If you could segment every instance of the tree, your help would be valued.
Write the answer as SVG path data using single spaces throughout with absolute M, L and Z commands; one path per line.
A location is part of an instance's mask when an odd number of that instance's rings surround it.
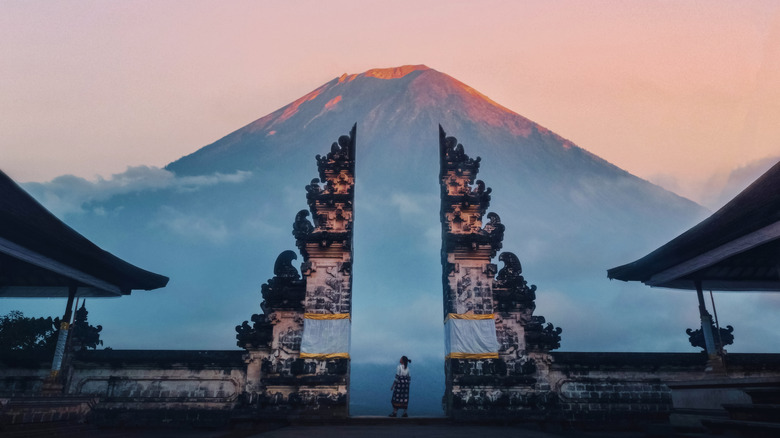
M 49 352 L 53 354 L 57 342 L 60 323 L 60 318 L 42 318 L 25 317 L 21 311 L 13 310 L 6 315 L 0 316 L 0 353 L 17 351 L 34 353 Z M 90 326 L 87 320 L 88 312 L 84 304 L 76 312 L 74 321 L 71 327 L 71 334 L 74 347 L 94 349 L 99 345 L 103 345 L 100 335 L 103 326 Z
M 13 310 L 6 315 L 0 316 L 0 352 L 20 351 L 39 352 L 51 350 L 53 352 L 56 342 L 57 322 L 50 317 L 42 318 L 25 317 L 21 311 Z

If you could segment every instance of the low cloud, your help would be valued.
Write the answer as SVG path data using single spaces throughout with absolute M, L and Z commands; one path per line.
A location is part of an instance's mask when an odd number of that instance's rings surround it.
M 772 156 L 757 160 L 729 170 L 717 172 L 697 180 L 686 180 L 670 174 L 656 174 L 648 177 L 649 181 L 668 190 L 691 199 L 712 210 L 717 210 L 739 193 L 764 173 L 772 166 L 780 160 L 780 156 Z
M 440 226 L 431 226 L 427 227 L 424 233 L 424 237 L 422 241 L 426 247 L 436 249 L 441 246 L 442 238 L 442 232 Z
M 696 201 L 699 197 L 698 190 L 694 190 L 693 187 L 687 187 L 678 176 L 668 173 L 657 173 L 647 177 L 648 181 L 669 191 Z
M 438 199 L 431 199 L 431 196 L 419 195 L 404 193 L 393 193 L 390 199 L 390 204 L 397 208 L 399 213 L 404 220 L 419 218 L 419 216 L 424 216 L 428 211 L 432 201 L 434 202 L 433 206 L 438 204 Z
M 682 292 L 651 289 L 641 285 L 620 283 L 605 283 L 598 295 L 590 294 L 573 295 L 570 288 L 563 290 L 543 288 L 537 292 L 537 308 L 535 314 L 544 316 L 548 321 L 563 329 L 561 351 L 672 351 L 693 352 L 698 351 L 687 344 L 687 336 L 684 330 L 688 327 L 696 328 L 697 309 L 695 296 Z
M 195 214 L 188 214 L 167 206 L 162 206 L 159 211 L 157 219 L 152 222 L 152 226 L 156 226 L 161 227 L 182 237 L 204 240 L 214 243 L 224 243 L 227 239 L 229 235 L 228 228 L 224 222 L 218 219 L 205 217 Z
M 724 182 L 718 189 L 706 194 L 702 200 L 703 204 L 713 209 L 718 209 L 738 194 L 780 160 L 780 156 L 774 156 L 754 161 L 734 169 L 726 176 L 722 178 Z
M 98 176 L 96 180 L 89 180 L 71 175 L 64 175 L 44 183 L 23 183 L 24 188 L 57 216 L 85 212 L 85 204 L 97 201 L 104 201 L 121 194 L 167 189 L 171 189 L 183 192 L 195 191 L 205 187 L 226 183 L 233 184 L 243 182 L 251 176 L 251 172 L 240 171 L 230 174 L 215 173 L 210 175 L 188 176 L 180 177 L 165 169 L 151 166 L 128 167 L 125 172 L 113 175 L 108 179 Z
M 410 358 L 441 361 L 444 355 L 442 303 L 438 296 L 429 293 L 424 295 L 422 290 L 395 300 L 398 307 L 391 310 L 379 303 L 374 302 L 357 304 L 353 317 L 352 343 L 351 354 L 354 360 L 361 363 L 383 364 L 396 362 L 400 356 L 407 354 Z
M 292 228 L 291 225 L 284 228 L 277 224 L 272 224 L 258 217 L 245 220 L 240 226 L 239 234 L 243 236 L 256 237 L 263 237 L 275 235 L 284 235 L 288 232 L 287 228 Z
M 438 212 L 439 199 L 435 196 L 400 192 L 402 193 L 393 193 L 389 200 L 390 205 L 399 217 L 400 221 L 397 225 L 403 227 L 406 233 L 412 234 L 419 238 L 414 240 L 419 249 L 428 248 L 434 248 L 437 252 L 441 245 L 441 228 L 437 214 Z

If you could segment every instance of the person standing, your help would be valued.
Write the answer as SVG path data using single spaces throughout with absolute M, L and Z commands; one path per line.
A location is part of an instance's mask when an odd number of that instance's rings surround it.
M 411 379 L 408 366 L 412 361 L 405 356 L 402 356 L 397 367 L 394 381 L 391 387 L 393 394 L 391 401 L 393 408 L 393 412 L 388 416 L 396 418 L 398 409 L 403 409 L 402 417 L 408 417 L 407 411 L 409 396 L 410 381 Z

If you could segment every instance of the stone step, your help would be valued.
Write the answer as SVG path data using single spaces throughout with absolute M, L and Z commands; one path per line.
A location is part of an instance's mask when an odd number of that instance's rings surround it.
M 702 433 L 696 432 L 682 432 L 676 431 L 667 435 L 664 437 L 685 438 L 712 438 L 712 434 L 708 433 L 700 432 Z
M 99 427 L 92 424 L 74 423 L 62 423 L 29 424 L 0 427 L 0 437 L 5 438 L 190 438 L 194 437 L 203 438 L 243 438 L 266 432 L 268 430 L 261 429 L 246 431 L 234 431 L 226 429 L 202 429 L 186 427 L 176 428 L 141 428 Z
M 759 422 L 751 421 L 727 420 L 702 420 L 702 424 L 709 430 L 716 434 L 731 433 L 735 433 L 739 435 L 760 438 L 775 438 L 780 436 L 780 423 Z
M 90 436 L 90 432 L 94 430 L 93 426 L 80 423 L 64 422 L 51 422 L 47 423 L 33 423 L 9 425 L 3 426 L 0 430 L 0 435 L 4 438 L 34 438 L 41 437 L 64 438 L 73 438 L 77 437 Z
M 60 423 L 73 422 L 83 422 L 93 406 L 97 403 L 98 399 L 94 397 L 64 396 L 43 396 L 39 397 L 27 397 L 11 398 L 4 404 L 0 419 L 0 424 L 12 425 L 17 424 L 42 423 L 56 422 Z
M 744 392 L 750 396 L 754 404 L 780 404 L 780 387 L 755 387 L 753 388 L 745 388 Z
M 723 406 L 728 412 L 730 420 L 753 421 L 765 422 L 780 423 L 780 404 L 724 404 Z
M 452 420 L 446 417 L 431 417 L 419 416 L 401 417 L 401 413 L 399 412 L 397 417 L 381 416 L 353 416 L 346 419 L 347 423 L 351 425 L 390 425 L 403 424 L 407 425 L 411 424 L 422 425 L 442 425 L 452 423 Z

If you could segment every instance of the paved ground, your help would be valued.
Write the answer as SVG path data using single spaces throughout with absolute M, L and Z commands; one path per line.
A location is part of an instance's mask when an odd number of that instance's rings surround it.
M 513 437 L 534 438 L 642 438 L 668 436 L 672 434 L 672 430 L 665 427 L 655 430 L 650 434 L 645 431 L 623 432 L 592 432 L 557 430 L 543 430 L 534 424 L 503 426 L 499 425 L 454 423 L 443 417 L 432 418 L 416 417 L 391 419 L 386 417 L 352 417 L 345 422 L 326 424 L 296 424 L 273 428 L 257 433 L 250 431 L 245 435 L 238 435 L 242 432 L 233 430 L 234 435 L 222 438 L 305 438 L 313 437 L 332 438 L 424 438 L 509 438 Z
M 305 437 L 330 438 L 398 438 L 478 438 L 497 437 L 508 438 L 513 437 L 536 438 L 589 437 L 639 438 L 645 435 L 640 433 L 599 434 L 574 434 L 562 432 L 555 433 L 516 427 L 484 426 L 438 425 L 398 424 L 400 425 L 382 425 L 302 426 L 289 426 L 256 435 L 249 435 L 253 438 L 301 438 Z
M 557 430 L 543 430 L 533 425 L 496 426 L 453 423 L 443 418 L 424 418 L 392 419 L 385 417 L 354 417 L 347 420 L 328 424 L 318 423 L 288 425 L 268 423 L 239 426 L 232 429 L 215 430 L 166 428 L 162 429 L 123 429 L 103 428 L 87 425 L 51 425 L 41 428 L 27 428 L 23 429 L 7 428 L 0 430 L 0 437 L 7 438 L 53 437 L 60 438 L 364 438 L 424 438 L 510 438 L 514 437 L 535 438 L 654 438 L 674 436 L 673 432 L 667 425 L 651 430 L 628 432 L 592 432 Z

